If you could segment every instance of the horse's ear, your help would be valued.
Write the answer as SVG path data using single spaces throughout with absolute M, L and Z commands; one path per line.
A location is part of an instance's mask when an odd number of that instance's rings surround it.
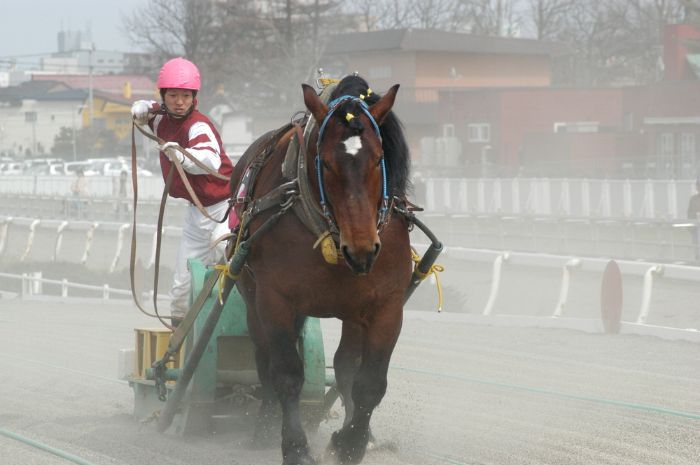
M 399 84 L 395 84 L 378 101 L 369 107 L 370 114 L 371 114 L 379 126 L 381 125 L 391 109 L 395 101 L 396 95 L 400 86 Z
M 327 106 L 321 101 L 316 92 L 312 87 L 306 84 L 302 84 L 305 105 L 312 114 L 318 125 L 322 123 L 328 112 Z

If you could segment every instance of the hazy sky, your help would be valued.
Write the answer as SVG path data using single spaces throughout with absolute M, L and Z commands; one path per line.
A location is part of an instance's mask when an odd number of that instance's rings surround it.
M 121 29 L 123 15 L 132 13 L 139 5 L 145 5 L 148 0 L 0 0 L 3 12 L 0 16 L 0 57 L 44 53 L 57 51 L 57 34 L 61 29 L 85 31 L 89 24 L 96 47 L 102 50 L 135 50 Z

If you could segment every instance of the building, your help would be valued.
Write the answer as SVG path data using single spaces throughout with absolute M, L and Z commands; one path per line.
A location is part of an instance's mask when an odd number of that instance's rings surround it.
M 450 173 L 465 176 L 502 176 L 525 175 L 546 176 L 645 177 L 680 178 L 695 177 L 699 170 L 697 141 L 700 137 L 700 82 L 695 64 L 698 56 L 692 53 L 692 41 L 700 39 L 700 32 L 686 25 L 674 26 L 667 28 L 665 50 L 665 79 L 653 85 L 599 88 L 522 87 L 494 89 L 440 90 L 439 133 L 455 135 L 460 145 L 460 155 L 448 160 L 440 160 L 424 150 L 420 162 L 438 176 Z
M 402 85 L 394 108 L 406 126 L 410 145 L 414 153 L 419 152 L 421 138 L 441 135 L 441 129 L 438 125 L 440 108 L 439 99 L 441 92 L 460 92 L 466 89 L 534 87 L 549 87 L 552 82 L 552 56 L 566 52 L 562 45 L 539 40 L 480 36 L 463 33 L 415 29 L 400 29 L 351 33 L 331 36 L 321 61 L 323 69 L 331 76 L 341 76 L 357 72 L 366 79 L 375 90 L 382 92 L 398 82 Z
M 130 133 L 131 125 L 131 115 L 130 110 L 132 102 L 139 99 L 149 99 L 160 100 L 155 83 L 149 77 L 141 75 L 115 74 L 89 76 L 82 74 L 55 74 L 53 75 L 34 75 L 32 79 L 37 82 L 49 80 L 62 83 L 74 89 L 80 89 L 86 93 L 85 108 L 82 119 L 83 127 L 89 127 L 94 124 L 97 129 L 107 129 L 113 131 L 118 140 L 123 140 Z M 91 103 L 89 98 L 91 85 L 93 98 Z M 90 108 L 92 108 L 92 119 L 90 115 Z
M 16 86 L 0 88 L 0 153 L 23 157 L 49 153 L 54 142 L 54 138 L 60 131 L 62 127 L 77 129 L 81 127 L 81 111 L 88 93 L 79 89 L 73 89 L 63 83 L 54 81 L 29 81 Z

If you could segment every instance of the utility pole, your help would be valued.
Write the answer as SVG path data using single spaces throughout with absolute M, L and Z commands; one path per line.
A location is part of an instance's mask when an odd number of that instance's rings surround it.
M 89 126 L 92 127 L 94 106 L 93 99 L 93 56 L 94 46 L 93 44 L 89 50 L 89 77 L 88 81 L 89 91 L 88 101 L 89 107 Z

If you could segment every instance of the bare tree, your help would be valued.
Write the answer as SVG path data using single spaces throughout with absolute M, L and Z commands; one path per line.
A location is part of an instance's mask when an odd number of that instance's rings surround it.
M 207 56 L 214 36 L 210 26 L 216 20 L 216 2 L 209 0 L 152 0 L 144 6 L 137 9 L 129 16 L 123 18 L 123 25 L 125 30 L 134 44 L 139 45 L 164 58 L 180 55 L 198 61 Z
M 311 78 L 319 60 L 324 39 L 332 27 L 342 32 L 345 18 L 331 18 L 337 9 L 338 0 L 154 0 L 124 20 L 124 26 L 135 42 L 164 59 L 176 55 L 183 55 L 192 60 L 199 66 L 205 80 L 200 99 L 205 104 L 228 102 L 234 107 L 271 107 L 292 105 L 291 99 L 300 99 L 299 84 Z
M 484 35 L 509 37 L 518 35 L 521 25 L 521 18 L 515 7 L 515 0 L 462 0 L 463 7 L 466 9 L 467 21 L 471 32 L 475 34 Z
M 554 39 L 561 35 L 563 29 L 566 21 L 565 16 L 567 12 L 573 5 L 575 0 L 528 0 L 526 11 L 529 16 L 527 21 L 532 26 L 535 38 L 541 40 L 550 39 Z

